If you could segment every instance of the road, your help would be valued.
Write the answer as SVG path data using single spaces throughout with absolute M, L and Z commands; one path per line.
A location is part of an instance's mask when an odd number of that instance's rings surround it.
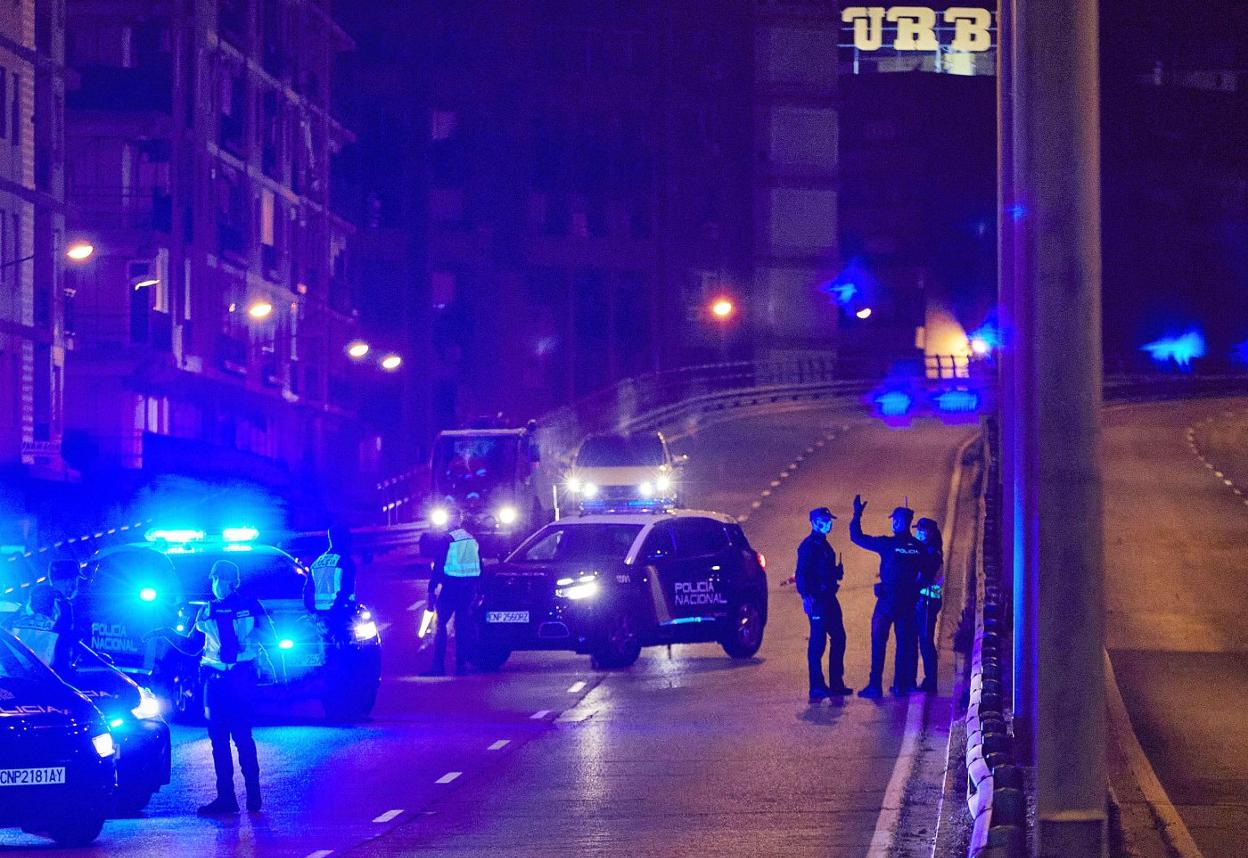
M 1248 721 L 1243 712 L 1248 695 L 1248 433 L 1248 399 L 1132 405 L 1109 410 L 1105 431 L 1106 497 L 1107 647 L 1133 726 L 1153 768 L 1196 843 L 1207 858 L 1243 855 L 1244 830 L 1248 830 Z
M 847 683 L 865 685 L 869 662 L 868 627 L 877 558 L 849 545 L 846 533 L 851 498 L 859 491 L 869 500 L 867 531 L 885 532 L 888 512 L 906 497 L 920 513 L 942 519 L 954 453 L 971 430 L 923 423 L 902 431 L 828 412 L 801 412 L 723 422 L 675 444 L 690 456 L 689 486 L 692 503 L 740 515 L 753 544 L 769 558 L 771 615 L 763 648 L 754 660 L 734 664 L 715 644 L 648 649 L 634 669 L 613 673 L 592 671 L 587 656 L 543 653 L 516 654 L 499 674 L 437 679 L 419 677 L 429 661 L 414 633 L 425 586 L 400 568 L 379 565 L 362 578 L 360 594 L 382 621 L 386 671 L 374 719 L 360 726 L 326 726 L 311 705 L 257 729 L 266 793 L 265 812 L 222 821 L 196 819 L 193 808 L 212 796 L 211 766 L 202 729 L 176 727 L 174 783 L 156 796 L 142 818 L 110 821 L 96 847 L 72 855 L 147 856 L 480 854 L 505 849 L 509 855 L 863 855 L 890 838 L 889 819 L 880 815 L 907 727 L 914 732 L 923 698 L 841 701 L 807 705 L 805 682 L 806 624 L 794 591 L 777 583 L 791 573 L 794 547 L 807 530 L 806 511 L 825 503 L 841 516 L 830 538 L 846 557 L 847 577 L 842 597 L 849 636 Z M 3 831 L 0 850 L 42 846 L 44 842 Z

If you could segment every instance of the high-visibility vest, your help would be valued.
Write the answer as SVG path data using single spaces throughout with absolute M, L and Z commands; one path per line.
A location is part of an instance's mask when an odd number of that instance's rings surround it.
M 236 664 L 255 660 L 258 654 L 258 647 L 252 636 L 257 624 L 257 618 L 264 610 L 258 602 L 233 595 L 224 600 L 215 600 L 202 608 L 194 627 L 204 634 L 205 639 L 201 662 L 204 666 L 224 671 Z
M 341 555 L 336 553 L 326 552 L 316 559 L 313 563 L 310 570 L 313 578 L 315 606 L 318 610 L 326 610 L 332 607 L 342 587 L 343 572 L 340 565 Z M 352 592 L 347 596 L 355 596 Z
M 452 541 L 448 549 L 447 557 L 444 566 L 444 574 L 449 577 L 464 578 L 480 577 L 481 573 L 479 546 L 478 542 L 466 530 L 458 529 L 451 533 Z
M 10 632 L 31 650 L 46 665 L 51 667 L 54 660 L 59 634 L 53 630 L 54 624 L 52 619 L 39 613 L 18 618 L 10 628 Z

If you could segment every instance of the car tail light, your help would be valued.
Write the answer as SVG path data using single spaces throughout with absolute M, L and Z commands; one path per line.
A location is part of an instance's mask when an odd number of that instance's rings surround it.
M 766 559 L 764 554 L 760 552 L 756 551 L 757 560 L 761 568 L 765 570 L 766 568 Z

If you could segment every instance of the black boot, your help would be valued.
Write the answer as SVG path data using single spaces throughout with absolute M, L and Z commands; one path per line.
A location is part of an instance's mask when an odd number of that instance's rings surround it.
M 248 811 L 254 813 L 260 811 L 262 806 L 261 793 L 260 786 L 258 780 L 254 781 L 248 780 L 246 784 L 246 807 Z
M 238 813 L 240 809 L 235 796 L 232 794 L 220 794 L 213 801 L 197 809 L 197 816 L 220 816 Z

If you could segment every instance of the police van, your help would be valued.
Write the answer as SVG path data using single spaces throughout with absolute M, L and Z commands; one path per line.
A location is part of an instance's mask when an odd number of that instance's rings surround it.
M 102 714 L 91 702 L 57 677 L 28 648 L 6 632 L 0 631 L 0 827 L 19 827 L 25 832 L 44 835 L 64 846 L 84 846 L 98 837 L 111 806 L 116 780 L 117 747 Z
M 81 597 L 83 615 L 91 620 L 89 645 L 168 701 L 174 720 L 196 720 L 202 712 L 202 688 L 197 659 L 184 654 L 151 633 L 165 628 L 188 634 L 202 606 L 212 599 L 208 573 L 217 560 L 228 560 L 240 567 L 241 592 L 258 599 L 272 618 L 279 640 L 264 647 L 257 664 L 262 698 L 283 703 L 305 697 L 319 697 L 328 716 L 335 719 L 361 718 L 372 710 L 380 683 L 381 643 L 376 622 L 366 605 L 353 603 L 345 636 L 336 635 L 319 616 L 308 612 L 302 598 L 308 570 L 287 552 L 261 542 L 254 528 L 227 528 L 215 537 L 196 530 L 158 529 L 147 532 L 144 542 L 123 544 L 98 551 L 87 564 L 87 581 Z
M 643 646 L 677 643 L 718 642 L 731 658 L 751 658 L 761 647 L 768 605 L 765 559 L 750 545 L 741 527 L 729 515 L 691 510 L 658 510 L 630 513 L 581 515 L 552 522 L 530 537 L 502 562 L 484 573 L 471 658 L 480 668 L 497 670 L 514 650 L 570 650 L 591 655 L 596 667 L 625 668 L 636 661 Z

